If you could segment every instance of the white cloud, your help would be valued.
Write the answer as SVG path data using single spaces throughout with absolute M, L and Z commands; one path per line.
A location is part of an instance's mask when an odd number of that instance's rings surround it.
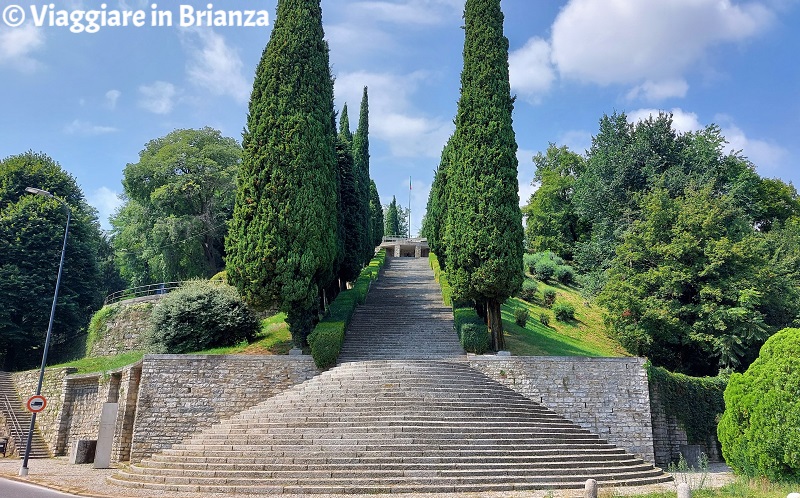
M 555 79 L 555 73 L 550 58 L 550 46 L 548 42 L 538 37 L 530 38 L 523 47 L 509 53 L 509 72 L 512 91 L 517 91 L 527 100 L 533 103 L 539 103 L 542 95 L 550 89 Z
M 524 149 L 518 149 L 517 156 L 519 164 L 518 171 L 518 179 L 519 187 L 518 191 L 519 197 L 519 204 L 521 207 L 527 205 L 531 196 L 539 187 L 532 184 L 535 171 L 532 161 L 533 156 L 535 156 L 535 151 Z
M 157 114 L 169 114 L 173 109 L 178 92 L 175 86 L 171 83 L 161 81 L 157 81 L 150 85 L 143 85 L 138 88 L 140 95 L 139 106 L 148 111 Z
M 422 218 L 426 211 L 428 199 L 431 187 L 430 184 L 417 179 L 412 179 L 412 188 L 410 192 L 411 196 L 411 230 L 412 236 L 417 236 L 422 228 Z M 408 207 L 408 197 L 403 196 L 403 198 L 398 198 L 397 201 L 406 208 Z M 404 193 L 408 191 L 408 179 L 405 179 L 399 191 Z
M 701 130 L 705 128 L 701 123 L 698 117 L 695 113 L 688 112 L 678 108 L 674 108 L 670 111 L 654 109 L 639 109 L 632 111 L 626 113 L 629 122 L 634 123 L 641 121 L 646 120 L 650 117 L 656 118 L 660 112 L 672 113 L 672 128 L 681 133 L 691 132 Z
M 387 142 L 393 157 L 439 157 L 442 149 L 453 129 L 452 122 L 438 117 L 430 117 L 414 110 L 410 102 L 412 96 L 426 80 L 427 74 L 423 72 L 417 72 L 406 75 L 395 75 L 388 73 L 355 72 L 338 75 L 335 82 L 337 109 L 341 109 L 344 103 L 348 104 L 352 128 L 357 125 L 359 107 L 364 86 L 369 87 L 370 136 Z
M 120 90 L 113 89 L 106 92 L 105 96 L 106 102 L 106 107 L 112 110 L 116 109 L 116 105 L 121 94 Z
M 592 133 L 587 131 L 579 130 L 572 130 L 563 134 L 556 143 L 559 145 L 564 145 L 574 152 L 581 155 L 585 155 L 586 151 L 590 149 L 592 144 Z
M 654 82 L 649 80 L 644 83 L 633 88 L 627 95 L 627 100 L 635 100 L 641 98 L 648 101 L 656 102 L 675 97 L 682 98 L 686 96 L 689 86 L 685 80 L 679 78 L 677 79 L 670 79 L 658 82 Z
M 771 22 L 774 14 L 761 3 L 733 4 L 731 0 L 581 0 L 571 0 L 560 12 L 552 27 L 553 60 L 562 76 L 604 85 L 614 83 L 639 84 L 643 81 L 661 82 L 679 78 L 686 69 L 701 61 L 708 49 L 717 44 L 745 40 L 763 31 Z
M 182 40 L 188 52 L 187 75 L 191 83 L 216 95 L 228 95 L 238 102 L 244 103 L 248 101 L 252 87 L 243 75 L 244 65 L 236 48 L 229 46 L 223 36 L 216 33 L 211 29 L 198 28 L 182 30 Z
M 87 197 L 87 202 L 98 210 L 98 217 L 104 229 L 110 229 L 109 218 L 123 203 L 119 197 L 119 193 L 103 186 L 90 193 Z
M 419 0 L 411 0 L 405 3 L 398 3 L 382 1 L 370 1 L 354 2 L 351 7 L 355 11 L 376 22 L 385 22 L 408 25 L 408 24 L 435 25 L 441 23 L 445 13 L 441 7 L 454 2 L 442 2 Z
M 119 131 L 116 127 L 96 125 L 86 121 L 76 119 L 64 127 L 64 133 L 71 135 L 94 136 L 117 132 Z
M 17 28 L 12 28 L 0 29 L 0 65 L 8 65 L 20 71 L 30 73 L 38 69 L 42 64 L 31 56 L 32 53 L 44 46 L 45 41 L 44 30 L 36 28 L 32 23 L 29 23 Z

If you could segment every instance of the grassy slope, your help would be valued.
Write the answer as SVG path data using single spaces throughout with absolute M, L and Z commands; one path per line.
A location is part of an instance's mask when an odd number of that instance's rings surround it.
M 280 313 L 262 320 L 261 329 L 252 343 L 244 343 L 234 346 L 195 352 L 192 354 L 209 354 L 213 355 L 232 354 L 266 355 L 275 354 L 285 354 L 291 347 L 291 338 L 288 327 L 285 322 L 286 314 Z M 77 373 L 87 373 L 113 370 L 139 361 L 145 353 L 141 351 L 133 351 L 110 357 L 89 357 L 50 367 L 51 368 L 71 367 L 79 369 Z
M 602 309 L 585 301 L 577 289 L 559 284 L 550 285 L 539 282 L 539 287 L 533 303 L 529 303 L 518 298 L 510 298 L 503 306 L 503 323 L 506 333 L 506 347 L 512 354 L 522 356 L 578 356 L 610 357 L 628 356 L 623 348 L 613 339 L 607 335 L 602 316 Z M 548 288 L 556 289 L 557 300 L 567 301 L 575 307 L 575 319 L 567 323 L 556 321 L 551 310 L 544 307 L 542 301 L 543 291 Z M 526 307 L 529 312 L 529 318 L 525 328 L 519 327 L 514 321 L 514 310 L 519 307 Z M 538 320 L 541 313 L 547 313 L 550 318 L 549 326 L 545 326 Z

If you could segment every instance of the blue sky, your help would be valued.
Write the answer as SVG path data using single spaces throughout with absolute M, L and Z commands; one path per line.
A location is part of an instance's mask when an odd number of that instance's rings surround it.
M 552 142 L 581 152 L 589 146 L 603 113 L 626 112 L 635 120 L 659 109 L 674 112 L 676 129 L 687 132 L 714 123 L 720 125 L 731 146 L 751 159 L 761 175 L 800 184 L 800 170 L 795 159 L 800 153 L 800 32 L 800 0 L 735 1 L 731 0 L 503 0 L 506 35 L 509 39 L 512 90 L 518 96 L 513 119 L 519 150 L 520 195 L 525 202 L 534 189 L 532 156 Z M 276 0 L 216 0 L 214 9 L 268 11 L 270 27 L 105 27 L 94 33 L 72 33 L 67 27 L 35 27 L 30 20 L 13 29 L 0 22 L 0 158 L 32 150 L 47 153 L 75 176 L 104 225 L 118 203 L 123 168 L 136 160 L 145 143 L 178 128 L 213 127 L 240 141 L 254 72 L 274 22 Z M 362 86 L 370 87 L 371 173 L 385 205 L 395 194 L 401 204 L 408 205 L 411 178 L 412 231 L 417 232 L 441 149 L 452 131 L 460 87 L 463 0 L 322 0 L 324 27 L 330 45 L 337 109 L 348 102 L 354 128 Z M 54 3 L 56 10 L 100 9 L 101 1 L 79 0 L 0 0 L 0 12 L 18 3 L 26 8 Z M 152 3 L 139 0 L 106 0 L 107 9 L 152 10 Z M 208 1 L 161 0 L 156 8 L 176 13 L 182 4 L 205 10 Z

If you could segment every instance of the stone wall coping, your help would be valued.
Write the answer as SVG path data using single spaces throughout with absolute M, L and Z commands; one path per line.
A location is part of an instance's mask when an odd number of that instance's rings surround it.
M 296 356 L 284 355 L 227 355 L 181 354 L 146 354 L 142 361 L 146 362 L 149 360 L 194 360 L 239 361 L 245 362 L 260 361 L 283 362 L 296 362 L 301 361 L 313 363 L 313 358 L 309 355 Z
M 509 356 L 487 355 L 475 355 L 468 358 L 469 361 L 513 361 L 517 360 L 530 361 L 548 361 L 571 362 L 595 362 L 599 361 L 610 362 L 635 362 L 639 361 L 644 362 L 647 358 L 639 357 L 594 357 L 572 356 Z

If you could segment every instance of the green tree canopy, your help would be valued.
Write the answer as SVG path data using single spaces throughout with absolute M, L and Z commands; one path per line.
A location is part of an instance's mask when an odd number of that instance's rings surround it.
M 226 223 L 232 215 L 236 177 L 241 160 L 241 147 L 234 139 L 221 136 L 220 132 L 208 127 L 199 130 L 187 129 L 174 131 L 163 137 L 150 141 L 140 153 L 139 162 L 127 165 L 123 173 L 124 204 L 112 218 L 112 241 L 123 276 L 134 285 L 212 276 L 224 268 L 224 239 L 227 229 Z
M 370 204 L 370 184 L 369 123 L 368 88 L 364 87 L 360 109 L 358 127 L 352 141 L 353 145 L 354 171 L 356 195 L 359 202 L 358 221 L 362 234 L 360 238 L 362 265 L 366 265 L 374 255 L 373 232 Z
M 52 363 L 66 360 L 83 350 L 84 330 L 92 313 L 102 305 L 104 284 L 98 260 L 98 250 L 102 239 L 95 210 L 86 204 L 83 194 L 72 176 L 62 170 L 59 164 L 44 154 L 29 152 L 0 160 L 0 364 L 5 371 L 33 368 L 40 363 L 58 271 L 67 215 L 66 211 L 58 200 L 25 193 L 25 187 L 34 187 L 49 191 L 67 204 L 72 213 L 61 284 L 56 311 L 49 359 Z
M 393 195 L 392 202 L 387 206 L 385 217 L 385 234 L 388 236 L 396 236 L 401 235 L 400 218 L 396 197 Z
M 351 141 L 353 137 L 350 133 L 346 104 L 340 118 L 340 129 L 336 145 L 338 161 L 340 213 L 341 218 L 338 224 L 342 231 L 343 238 L 341 263 L 339 268 L 338 277 L 344 282 L 352 282 L 357 278 L 362 267 L 362 257 L 363 244 L 362 239 L 365 235 L 363 228 L 359 223 L 361 219 L 361 203 L 357 196 L 355 185 L 355 175 Z
M 442 151 L 440 163 L 435 172 L 426 208 L 426 213 L 423 223 L 422 233 L 427 239 L 430 250 L 436 254 L 441 267 L 446 269 L 445 230 L 445 225 L 447 218 L 447 180 L 448 168 L 453 152 L 450 138 Z
M 455 124 L 453 160 L 448 168 L 447 187 L 447 275 L 457 299 L 473 298 L 479 303 L 486 303 L 486 313 L 494 349 L 505 349 L 500 304 L 518 291 L 522 283 L 523 229 L 519 204 L 516 155 L 517 147 L 512 122 L 513 99 L 510 94 L 508 66 L 508 42 L 503 33 L 503 17 L 499 0 L 467 0 L 464 13 L 465 25 L 464 64 L 461 76 L 461 92 Z
M 246 301 L 259 308 L 278 306 L 285 311 L 294 343 L 298 347 L 304 346 L 317 316 L 321 289 L 326 288 L 334 278 L 334 264 L 337 254 L 337 168 L 335 116 L 333 106 L 333 85 L 329 64 L 328 46 L 324 39 L 320 0 L 279 0 L 274 27 L 257 69 L 243 139 L 244 155 L 239 177 L 234 214 L 226 240 L 228 281 L 235 285 Z
M 384 234 L 384 225 L 383 208 L 380 202 L 379 194 L 375 183 L 372 179 L 370 182 L 370 216 L 372 227 L 373 243 L 373 247 L 377 247 L 381 244 Z

